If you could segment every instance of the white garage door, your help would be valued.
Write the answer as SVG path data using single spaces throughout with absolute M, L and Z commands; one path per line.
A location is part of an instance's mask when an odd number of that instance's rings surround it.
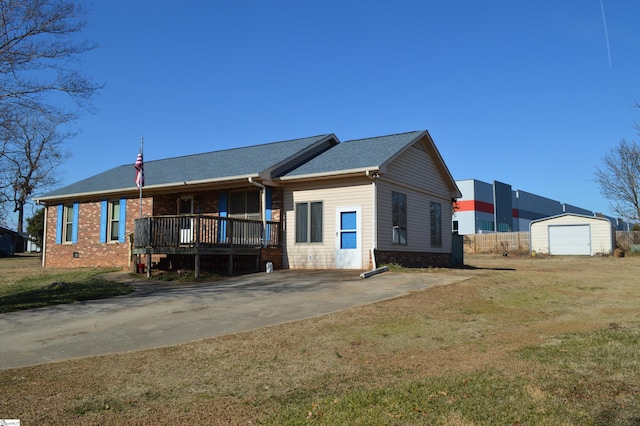
M 583 225 L 554 225 L 549 226 L 549 250 L 551 255 L 591 255 L 591 249 L 590 226 L 587 224 Z

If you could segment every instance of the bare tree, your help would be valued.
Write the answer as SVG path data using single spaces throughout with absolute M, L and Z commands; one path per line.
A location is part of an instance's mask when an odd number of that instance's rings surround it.
M 640 146 L 634 141 L 629 142 L 622 140 L 619 145 L 611 149 L 604 157 L 602 167 L 596 167 L 595 180 L 600 186 L 602 196 L 609 200 L 612 209 L 623 218 L 629 221 L 640 221 Z
M 18 230 L 22 231 L 24 220 L 24 206 L 34 191 L 44 189 L 56 183 L 54 170 L 64 161 L 63 142 L 73 134 L 61 131 L 61 126 L 77 118 L 80 112 L 90 110 L 90 102 L 101 87 L 83 76 L 79 69 L 81 55 L 97 46 L 81 39 L 79 35 L 86 25 L 84 19 L 86 11 L 80 4 L 70 0 L 0 0 L 0 213 L 6 212 L 8 203 L 13 203 L 12 210 L 18 213 Z
M 60 111 L 60 98 L 54 95 L 61 93 L 68 95 L 76 106 L 88 107 L 90 101 L 100 88 L 82 75 L 73 65 L 79 65 L 79 55 L 97 47 L 97 45 L 76 38 L 86 25 L 83 19 L 85 12 L 80 5 L 70 1 L 58 0 L 0 0 L 0 119 L 4 119 L 6 114 L 12 112 L 17 106 L 45 112 Z
M 13 204 L 13 211 L 17 213 L 17 231 L 22 232 L 24 224 L 24 209 L 31 196 L 37 191 L 45 190 L 58 183 L 56 169 L 66 160 L 65 141 L 74 135 L 71 131 L 63 131 L 59 128 L 66 123 L 68 116 L 52 116 L 38 115 L 25 113 L 17 116 L 9 128 L 12 128 L 11 137 L 7 142 L 4 159 L 0 159 L 1 193 L 4 203 L 9 202 Z

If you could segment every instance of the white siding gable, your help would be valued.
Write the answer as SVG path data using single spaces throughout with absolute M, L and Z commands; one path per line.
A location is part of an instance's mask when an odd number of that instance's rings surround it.
M 450 190 L 448 189 L 433 160 L 424 147 L 423 143 L 418 141 L 405 151 L 388 165 L 385 175 L 391 177 L 398 182 L 427 191 L 436 198 L 450 200 Z
M 379 180 L 378 191 L 378 241 L 377 248 L 381 250 L 446 253 L 451 253 L 451 242 L 452 210 L 450 191 L 431 157 L 422 143 L 418 141 L 389 164 L 386 171 Z M 393 191 L 407 194 L 407 245 L 392 244 L 392 195 Z M 439 203 L 441 208 L 442 247 L 431 247 L 431 240 L 430 207 L 432 202 Z

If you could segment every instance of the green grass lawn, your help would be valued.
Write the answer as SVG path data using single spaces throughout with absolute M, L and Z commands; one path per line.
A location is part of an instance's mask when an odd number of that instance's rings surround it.
M 103 273 L 113 271 L 113 269 L 98 269 L 94 268 L 78 269 L 63 271 L 57 270 L 53 272 L 49 270 L 39 269 L 37 265 L 31 265 L 32 261 L 27 258 L 25 265 L 33 271 L 25 276 L 17 277 L 14 272 L 13 278 L 7 278 L 0 286 L 0 313 L 29 309 L 59 304 L 71 303 L 77 301 L 107 298 L 130 293 L 134 290 L 132 286 L 126 284 L 110 282 L 100 278 Z M 8 263 L 12 259 L 2 259 Z

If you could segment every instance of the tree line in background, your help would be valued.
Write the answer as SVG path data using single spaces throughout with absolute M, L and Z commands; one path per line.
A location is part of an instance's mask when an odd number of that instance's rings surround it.
M 83 76 L 79 69 L 80 55 L 98 46 L 78 37 L 86 24 L 84 20 L 86 12 L 80 4 L 61 0 L 0 0 L 0 224 L 10 212 L 17 213 L 17 231 L 23 232 L 25 206 L 37 192 L 49 189 L 59 182 L 57 171 L 68 156 L 66 142 L 76 134 L 71 128 L 72 123 L 84 112 L 90 112 L 92 99 L 102 87 Z

